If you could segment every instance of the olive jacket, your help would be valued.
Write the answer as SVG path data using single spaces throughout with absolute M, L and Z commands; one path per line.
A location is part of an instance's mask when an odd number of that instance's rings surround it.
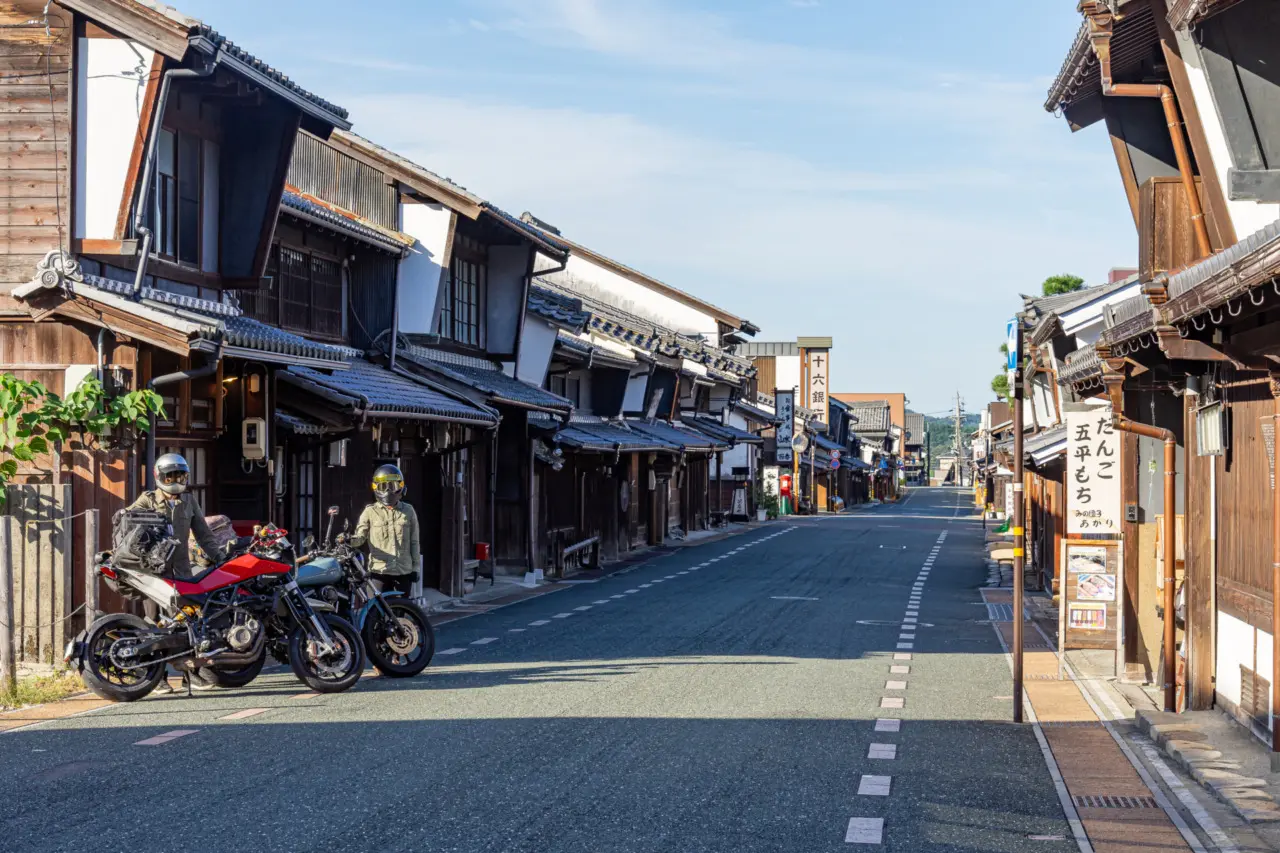
M 392 508 L 375 502 L 366 506 L 359 517 L 352 541 L 354 547 L 361 548 L 367 543 L 369 547 L 369 570 L 374 573 L 390 575 L 406 575 L 418 572 L 421 560 L 419 525 L 416 513 L 411 505 L 402 501 Z

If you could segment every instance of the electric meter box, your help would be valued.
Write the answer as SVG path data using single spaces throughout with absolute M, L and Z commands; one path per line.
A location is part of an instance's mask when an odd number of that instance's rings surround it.
M 245 418 L 242 422 L 242 458 L 249 460 L 264 460 L 267 456 L 267 434 L 265 418 Z

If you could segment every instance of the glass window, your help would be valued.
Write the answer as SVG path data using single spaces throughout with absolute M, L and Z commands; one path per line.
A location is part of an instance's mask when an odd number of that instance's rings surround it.
M 487 254 L 484 245 L 473 239 L 461 236 L 456 241 L 445 288 L 437 332 L 443 337 L 472 347 L 483 347 L 485 343 L 485 327 L 484 318 L 487 287 Z
M 202 239 L 209 240 L 211 257 L 216 257 L 216 222 L 204 222 L 204 192 L 216 192 L 216 185 L 206 188 L 202 175 L 202 139 L 188 133 L 161 129 L 157 144 L 156 173 L 152 204 L 148 212 L 148 226 L 152 229 L 154 250 L 160 255 L 187 264 L 200 266 L 202 254 Z M 203 160 L 208 163 L 211 152 L 203 151 Z M 216 146 L 211 153 L 216 157 Z
M 200 260 L 201 205 L 200 154 L 200 139 L 190 134 L 180 134 L 178 138 L 177 213 L 177 259 L 183 263 L 198 264 Z

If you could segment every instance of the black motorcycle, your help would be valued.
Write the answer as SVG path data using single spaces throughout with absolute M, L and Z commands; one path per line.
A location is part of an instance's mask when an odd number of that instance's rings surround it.
M 323 542 L 317 548 L 313 541 L 304 542 L 307 553 L 298 560 L 297 582 L 308 594 L 330 605 L 360 631 L 368 658 L 379 672 L 388 677 L 410 677 L 418 674 L 431 662 L 435 648 L 434 632 L 424 610 L 399 591 L 382 591 L 366 568 L 362 554 L 351 546 L 345 523 L 343 533 L 335 538 L 333 529 L 339 509 L 335 506 L 328 509 L 328 523 Z M 284 649 L 273 649 L 272 653 L 278 655 Z

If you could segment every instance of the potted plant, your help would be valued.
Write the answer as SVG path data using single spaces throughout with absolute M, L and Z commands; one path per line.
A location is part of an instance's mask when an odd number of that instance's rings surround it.
M 779 511 L 779 504 L 778 497 L 759 488 L 756 494 L 756 508 L 757 520 L 761 522 L 768 520 L 777 518 Z

